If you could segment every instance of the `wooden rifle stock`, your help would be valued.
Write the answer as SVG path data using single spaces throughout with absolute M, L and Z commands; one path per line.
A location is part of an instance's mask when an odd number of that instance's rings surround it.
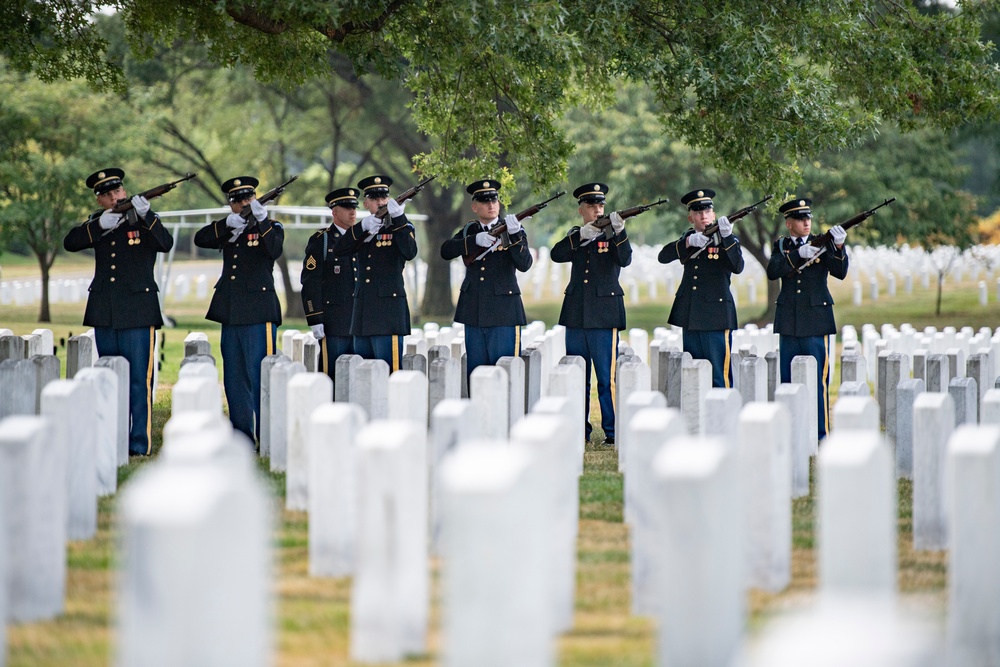
M 617 212 L 622 219 L 633 217 L 647 211 L 651 208 L 669 202 L 669 199 L 664 198 L 652 203 L 641 205 L 618 211 Z M 596 228 L 601 229 L 608 227 L 611 223 L 610 214 L 598 218 L 592 223 Z
M 426 185 L 436 178 L 436 176 L 431 176 L 412 187 L 394 198 L 398 204 L 402 204 L 412 198 L 423 189 L 427 186 Z M 387 205 L 381 205 L 374 215 L 384 222 L 388 217 L 388 212 Z
M 514 215 L 520 221 L 533 216 L 546 207 L 551 202 L 566 194 L 564 190 L 551 197 L 539 203 L 525 209 Z M 462 256 L 465 267 L 470 265 L 490 249 L 484 248 Z M 500 236 L 506 234 L 506 225 L 497 223 L 488 233 L 495 238 Z M 505 247 L 507 239 L 505 236 L 504 241 Z
M 820 235 L 809 241 L 809 245 L 820 248 L 819 252 L 796 269 L 796 273 L 800 273 L 806 268 L 817 262 L 827 249 L 829 243 L 832 243 L 833 238 L 829 229 L 825 234 Z M 845 231 L 861 223 L 874 215 L 876 211 L 880 208 L 888 205 L 895 201 L 895 197 L 885 200 L 877 206 L 871 209 L 864 211 L 842 223 L 839 224 Z
M 752 205 L 744 207 L 725 217 L 732 223 L 741 219 L 774 197 L 772 193 L 766 196 L 766 197 Z M 718 232 L 719 228 L 718 221 L 708 226 L 702 233 L 709 237 Z
M 188 173 L 182 178 L 171 182 L 165 183 L 140 193 L 136 196 L 141 196 L 149 200 L 163 195 L 177 187 L 178 184 L 196 177 L 197 173 Z M 134 208 L 130 197 L 117 203 L 112 208 L 113 213 L 124 214 Z
M 257 198 L 258 203 L 265 205 L 281 196 L 287 186 L 299 178 L 299 175 L 294 175 L 287 181 L 265 193 L 263 196 Z M 251 225 L 256 224 L 256 220 L 252 218 L 252 210 L 250 204 L 246 204 L 240 211 L 240 216 L 247 220 Z
M 845 231 L 861 223 L 874 215 L 876 211 L 880 208 L 888 205 L 895 201 L 895 197 L 885 200 L 877 206 L 871 209 L 864 211 L 844 222 L 839 224 Z M 822 247 L 832 240 L 832 235 L 829 230 L 823 234 L 818 236 L 810 241 L 810 245 L 817 247 Z

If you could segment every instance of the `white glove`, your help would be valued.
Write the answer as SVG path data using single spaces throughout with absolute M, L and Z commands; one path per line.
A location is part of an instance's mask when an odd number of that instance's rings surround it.
M 835 245 L 839 246 L 843 245 L 846 239 L 847 234 L 845 229 L 840 225 L 836 225 L 829 230 L 833 239 Z
M 150 208 L 150 204 L 148 200 L 140 195 L 136 195 L 131 198 L 131 202 L 139 218 L 144 219 Z
M 478 232 L 475 238 L 477 245 L 486 248 L 492 247 L 499 239 L 486 232 Z
M 807 260 L 812 258 L 819 253 L 819 248 L 813 246 L 808 243 L 806 243 L 798 247 L 799 256 L 802 258 Z
M 265 206 L 261 204 L 255 199 L 250 201 L 250 208 L 255 219 L 259 222 L 263 222 L 268 216 L 267 210 Z
M 687 237 L 687 246 L 690 247 L 702 248 L 708 245 L 710 239 L 699 232 L 695 232 Z
M 609 216 L 611 223 L 612 228 L 615 234 L 620 233 L 624 228 L 625 224 L 624 220 L 617 211 L 613 211 Z
M 589 223 L 580 228 L 580 237 L 586 241 L 594 239 L 603 234 L 604 232 L 591 223 Z
M 105 230 L 111 230 L 117 227 L 120 223 L 122 219 L 122 215 L 114 212 L 110 209 L 103 211 L 100 217 L 99 222 L 100 227 Z
M 504 221 L 505 222 L 508 234 L 515 234 L 521 231 L 522 227 L 515 214 L 509 214 L 505 216 Z
M 717 220 L 719 227 L 719 231 L 722 238 L 726 238 L 732 235 L 733 225 L 726 216 L 720 216 Z
M 373 234 L 377 232 L 381 226 L 381 220 L 373 215 L 368 215 L 361 222 L 363 231 L 369 234 Z
M 387 200 L 387 210 L 391 218 L 396 218 L 404 215 L 405 204 L 399 204 L 393 197 Z
M 310 328 L 314 336 L 318 340 L 322 340 L 325 336 L 324 325 L 322 324 L 312 325 L 311 324 Z
M 226 224 L 229 229 L 238 229 L 242 231 L 246 224 L 246 220 L 238 213 L 230 213 L 226 219 Z

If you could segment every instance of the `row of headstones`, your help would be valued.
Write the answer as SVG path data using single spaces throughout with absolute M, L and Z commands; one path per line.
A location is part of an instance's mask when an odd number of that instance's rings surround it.
M 965 368 L 965 360 L 974 354 L 989 354 L 993 369 L 1000 363 L 1000 329 L 995 333 L 988 327 L 981 327 L 977 333 L 972 327 L 963 327 L 959 330 L 951 325 L 939 331 L 931 325 L 920 331 L 906 322 L 897 330 L 894 325 L 886 323 L 879 330 L 871 323 L 863 325 L 860 339 L 856 328 L 848 324 L 842 330 L 843 354 L 862 354 L 865 358 L 869 381 L 876 382 L 876 364 L 879 353 L 883 351 L 903 353 L 912 358 L 932 354 L 945 354 L 952 360 L 955 376 L 960 376 Z M 914 363 L 910 365 L 916 371 L 919 364 Z
M 535 412 L 514 426 L 509 445 L 473 443 L 481 412 L 474 402 L 452 398 L 432 412 L 429 446 L 422 415 L 368 424 L 362 407 L 323 400 L 308 415 L 310 570 L 316 576 L 352 576 L 351 655 L 360 662 L 391 661 L 426 650 L 428 530 L 435 535 L 426 508 L 440 502 L 445 664 L 553 664 L 553 636 L 572 621 L 573 532 L 576 524 L 575 487 L 578 453 L 567 399 L 546 396 Z M 748 585 L 776 590 L 787 584 L 790 564 L 792 417 L 783 405 L 752 403 L 745 407 L 735 390 L 713 389 L 706 398 L 707 423 L 720 425 L 714 440 L 684 438 L 685 417 L 665 406 L 665 396 L 648 390 L 628 397 L 637 414 L 629 423 L 626 510 L 633 536 L 635 611 L 659 618 L 659 664 L 725 665 L 738 649 L 745 619 L 745 593 Z M 820 569 L 824 599 L 857 593 L 890 597 L 895 589 L 895 496 L 890 453 L 874 432 L 869 436 L 842 423 L 818 460 Z M 191 656 L 242 631 L 267 637 L 266 620 L 237 623 L 201 596 L 238 600 L 267 588 L 266 583 L 245 586 L 243 596 L 220 595 L 219 581 L 234 581 L 211 572 L 202 575 L 216 587 L 179 586 L 189 574 L 162 550 L 147 549 L 148 562 L 125 561 L 128 572 L 163 573 L 154 587 L 179 604 L 169 611 L 181 615 L 200 605 L 198 633 L 191 633 L 159 608 L 121 614 L 143 642 L 122 635 L 124 645 Z M 854 659 L 871 658 L 876 647 L 899 659 L 935 650 L 933 637 L 890 608 L 855 600 L 848 606 L 824 606 L 797 619 L 797 633 L 809 630 L 808 656 L 838 642 L 847 643 Z M 231 515 L 240 503 L 214 504 L 215 513 L 186 511 L 188 518 L 211 525 L 180 532 L 166 482 L 133 492 L 144 498 L 158 491 L 174 539 L 191 541 L 182 549 L 189 557 L 221 569 L 230 565 L 224 557 L 198 558 L 198 552 L 220 542 L 246 544 L 233 530 L 254 528 Z M 802 664 L 803 653 L 787 652 L 791 641 L 787 627 L 767 634 L 750 665 Z M 879 646 L 818 630 L 823 623 L 859 618 L 866 623 L 850 629 L 882 631 Z M 427 389 L 421 373 L 393 373 L 396 396 L 419 405 Z M 292 379 L 296 397 L 323 396 L 333 388 L 326 375 L 303 373 Z M 167 524 L 144 503 L 146 532 Z M 474 373 L 473 395 L 481 380 L 504 372 L 485 366 Z M 503 378 L 492 385 L 493 396 L 503 396 Z M 143 541 L 162 546 L 153 533 L 142 532 Z M 198 541 L 211 533 L 217 538 L 205 545 Z M 165 432 L 165 453 L 170 451 L 171 434 Z M 203 437 L 213 429 L 191 427 Z M 869 421 L 875 405 L 867 400 Z
M 334 385 L 326 374 L 306 371 L 303 364 L 275 355 L 263 361 L 273 437 L 279 414 L 285 416 L 286 509 L 309 511 L 310 571 L 317 576 L 355 575 L 352 602 L 352 656 L 364 661 L 401 659 L 405 653 L 426 651 L 428 560 L 427 528 L 434 536 L 445 523 L 438 472 L 440 459 L 458 442 L 480 437 L 506 442 L 510 432 L 508 401 L 524 399 L 523 359 L 510 356 L 499 365 L 476 368 L 470 379 L 472 399 L 459 399 L 458 360 L 443 356 L 432 361 L 432 374 L 403 370 L 390 374 L 386 362 L 345 355 L 337 360 L 338 388 L 349 392 L 334 402 Z M 548 452 L 537 475 L 544 493 L 559 497 L 561 531 L 553 531 L 552 515 L 538 524 L 553 543 L 553 560 L 537 578 L 539 582 L 560 581 L 561 628 L 567 628 L 572 617 L 577 505 L 576 477 L 582 469 L 584 390 L 582 358 L 567 358 L 549 373 L 550 395 L 536 400 L 532 416 L 517 422 L 525 440 Z M 193 361 L 184 365 L 174 391 L 174 414 L 194 415 L 194 406 L 210 406 L 210 415 L 218 417 L 218 383 L 212 364 Z M 430 412 L 429 397 L 436 367 L 450 368 L 442 377 L 448 393 Z M 272 469 L 280 469 L 276 437 L 261 453 L 270 455 Z M 513 393 L 508 367 L 521 372 L 521 386 Z M 557 495 L 550 483 L 554 465 L 562 481 Z M 538 367 L 541 353 L 534 347 L 528 355 Z M 364 463 L 366 437 L 370 442 L 370 463 Z M 544 513 L 546 504 L 531 502 L 537 512 Z M 470 646 L 480 644 L 475 636 L 463 640 Z M 274 399 L 283 395 L 284 411 Z M 475 599 L 460 595 L 465 604 Z
M 990 390 L 991 417 L 988 423 L 956 422 L 956 402 L 949 393 L 922 392 L 912 400 L 912 446 L 906 471 L 901 471 L 903 457 L 897 437 L 894 463 L 892 441 L 880 439 L 879 456 L 886 461 L 880 465 L 878 482 L 886 487 L 879 495 L 896 500 L 895 485 L 890 476 L 912 478 L 913 548 L 918 551 L 949 550 L 949 594 L 947 628 L 950 665 L 994 664 L 1000 643 L 1000 576 L 995 575 L 995 563 L 1000 554 L 1000 390 Z M 845 431 L 853 438 L 863 433 L 879 437 L 879 407 L 870 396 L 840 396 L 834 411 L 835 438 L 842 438 Z M 895 557 L 895 535 L 881 528 L 882 536 L 873 532 L 873 524 L 842 525 L 842 531 L 853 531 L 869 540 L 879 538 L 880 561 Z M 873 498 L 853 496 L 850 500 L 861 514 Z M 894 586 L 895 573 L 886 570 L 887 563 L 882 564 L 884 586 Z M 896 522 L 895 512 L 884 521 Z M 823 448 L 828 451 L 835 446 L 828 442 Z M 867 565 L 875 573 L 874 562 Z
M 97 534 L 97 499 L 117 492 L 117 467 L 128 463 L 128 361 L 120 357 L 103 357 L 95 367 L 81 368 L 73 379 L 59 379 L 59 359 L 53 356 L 36 355 L 29 359 L 8 359 L 0 363 L 0 386 L 5 415 L 0 421 L 0 562 L 5 576 L 0 576 L 1 618 L 14 622 L 27 622 L 53 618 L 64 609 L 67 541 L 88 540 Z M 40 368 L 46 380 L 38 380 Z M 35 404 L 36 387 L 40 398 Z

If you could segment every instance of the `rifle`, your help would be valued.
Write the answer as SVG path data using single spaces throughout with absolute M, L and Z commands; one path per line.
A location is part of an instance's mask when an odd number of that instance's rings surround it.
M 664 198 L 649 204 L 640 205 L 623 210 L 617 211 L 618 215 L 623 219 L 633 217 L 647 211 L 651 208 L 665 203 L 669 203 L 669 199 Z M 592 224 L 599 229 L 606 229 L 611 223 L 610 214 L 599 216 Z
M 294 175 L 287 181 L 265 193 L 263 196 L 257 198 L 258 203 L 265 205 L 281 196 L 287 186 L 299 178 L 299 175 Z M 247 204 L 241 210 L 239 215 L 251 225 L 256 225 L 256 219 L 251 221 L 252 213 L 251 205 Z
M 828 230 L 823 234 L 816 237 L 809 241 L 809 245 L 820 248 L 819 252 L 796 269 L 796 273 L 800 273 L 806 268 L 817 262 L 821 256 L 829 248 L 829 244 L 832 240 L 832 233 Z M 877 210 L 894 202 L 896 198 L 894 197 L 885 200 L 880 204 L 873 208 L 862 212 L 839 225 L 845 230 L 845 231 L 861 223 L 870 217 L 874 215 Z
M 551 197 L 539 203 L 529 207 L 514 215 L 518 221 L 533 216 L 543 209 L 551 202 L 566 194 L 564 190 Z M 469 266 L 478 259 L 480 259 L 497 247 L 495 245 L 485 249 L 480 254 L 472 253 L 463 256 L 463 261 L 465 266 Z M 501 224 L 497 224 L 487 233 L 496 238 L 506 235 L 506 225 Z M 510 239 L 505 236 L 502 242 L 503 247 L 507 247 Z
M 152 199 L 163 195 L 177 187 L 177 185 L 185 181 L 195 178 L 198 175 L 194 173 L 188 173 L 184 177 L 174 181 L 166 183 L 160 185 L 140 193 L 138 195 L 147 199 Z M 112 212 L 122 214 L 132 211 L 134 207 L 130 198 L 117 202 L 112 208 Z
M 425 188 L 427 184 L 436 178 L 436 176 L 431 176 L 395 197 L 395 201 L 400 205 L 412 198 L 423 189 Z M 384 222 L 388 217 L 388 212 L 387 205 L 383 205 L 379 207 L 374 215 Z
M 727 217 L 730 222 L 735 222 L 749 214 L 774 197 L 772 193 L 755 204 L 741 208 Z M 706 227 L 702 234 L 709 237 L 718 233 L 719 227 L 718 221 Z M 682 264 L 698 257 L 704 251 L 707 246 L 703 246 L 690 257 L 682 261 Z

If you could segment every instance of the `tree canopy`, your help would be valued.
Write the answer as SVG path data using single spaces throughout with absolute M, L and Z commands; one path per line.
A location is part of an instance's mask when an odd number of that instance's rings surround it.
M 682 0 L 478 0 L 474 3 L 427 0 L 111 0 L 125 22 L 131 48 L 140 55 L 180 38 L 206 43 L 214 63 L 248 65 L 259 80 L 289 85 L 330 73 L 330 50 L 347 59 L 356 73 L 370 72 L 402 80 L 414 96 L 410 102 L 417 127 L 436 141 L 415 160 L 420 171 L 459 181 L 489 173 L 508 181 L 515 174 L 540 191 L 563 179 L 572 147 L 559 121 L 567 108 L 580 104 L 597 108 L 613 102 L 616 77 L 643 84 L 652 91 L 662 131 L 705 153 L 715 166 L 733 174 L 744 187 L 780 192 L 793 189 L 803 176 L 800 167 L 818 153 L 855 145 L 873 136 L 886 121 L 907 131 L 925 123 L 947 129 L 968 121 L 996 119 L 1000 74 L 992 59 L 993 46 L 980 40 L 983 16 L 996 9 L 998 0 L 960 2 L 956 11 L 900 0 L 838 0 L 820 3 L 779 0 L 694 1 Z M 43 79 L 83 75 L 100 87 L 126 88 L 122 70 L 107 58 L 107 42 L 89 18 L 99 3 L 87 1 L 13 0 L 0 7 L 0 50 L 18 68 L 35 70 Z

